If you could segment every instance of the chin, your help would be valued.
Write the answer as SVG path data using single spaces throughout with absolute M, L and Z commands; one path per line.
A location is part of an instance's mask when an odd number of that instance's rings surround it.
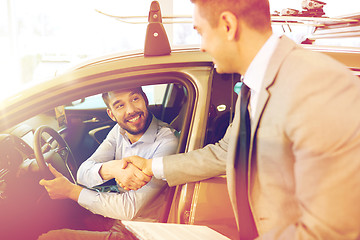
M 223 73 L 223 69 L 220 67 L 219 66 L 219 65 L 214 62 L 214 68 L 215 68 L 217 73 Z
M 235 73 L 231 71 L 227 71 L 226 69 L 220 67 L 216 67 L 216 72 L 220 74 L 229 73 Z

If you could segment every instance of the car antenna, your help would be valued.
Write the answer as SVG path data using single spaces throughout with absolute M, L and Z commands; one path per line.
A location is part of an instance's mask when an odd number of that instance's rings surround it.
M 148 23 L 146 33 L 144 49 L 144 56 L 154 56 L 169 55 L 171 52 L 171 50 L 168 38 L 166 32 L 162 23 L 162 19 L 160 6 L 158 1 L 152 1 L 150 8 L 148 19 Z

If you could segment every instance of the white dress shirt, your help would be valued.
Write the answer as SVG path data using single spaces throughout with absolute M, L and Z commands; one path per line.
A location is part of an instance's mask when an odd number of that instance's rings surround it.
M 258 100 L 259 94 L 262 84 L 270 59 L 274 52 L 279 41 L 279 36 L 273 34 L 266 42 L 257 54 L 251 63 L 246 72 L 243 76 L 244 82 L 251 90 L 250 101 L 249 106 L 250 104 L 250 118 L 253 119 L 255 113 Z
M 174 130 L 169 127 L 169 125 L 153 117 L 152 121 L 144 135 L 136 142 L 132 144 L 127 137 L 123 130 L 116 124 L 103 142 L 91 157 L 82 163 L 78 171 L 77 178 L 78 182 L 84 186 L 91 187 L 101 184 L 105 182 L 99 174 L 99 170 L 103 163 L 112 160 L 121 159 L 125 157 L 136 155 L 148 159 L 156 157 L 174 154 L 177 148 L 178 140 L 174 134 Z M 110 193 L 98 192 L 87 189 L 83 189 L 80 194 L 78 201 L 80 205 L 94 213 L 115 219 L 126 220 L 153 220 L 158 217 L 159 213 L 158 209 L 164 204 L 165 191 L 163 191 L 168 185 L 162 181 L 154 178 L 141 189 L 134 191 L 126 191 L 124 190 L 120 193 Z

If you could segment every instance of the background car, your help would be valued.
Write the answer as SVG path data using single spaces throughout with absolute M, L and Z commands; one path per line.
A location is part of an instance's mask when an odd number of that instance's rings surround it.
M 106 115 L 106 107 L 101 98 L 101 93 L 117 89 L 142 86 L 150 101 L 149 109 L 158 118 L 170 124 L 178 131 L 180 141 L 177 152 L 185 152 L 200 148 L 210 143 L 214 143 L 221 139 L 233 117 L 239 79 L 239 74 L 218 74 L 210 56 L 196 48 L 174 49 L 164 49 L 167 38 L 165 32 L 160 31 L 156 40 L 152 31 L 148 31 L 147 44 L 144 52 L 140 51 L 123 54 L 112 54 L 85 62 L 48 81 L 39 83 L 0 102 L 0 234 L 2 239 L 36 239 L 38 235 L 49 230 L 67 227 L 77 229 L 104 230 L 112 221 L 93 214 L 69 200 L 51 200 L 43 187 L 38 184 L 41 178 L 50 177 L 45 167 L 35 163 L 35 159 L 40 162 L 39 157 L 53 164 L 70 179 L 75 176 L 77 167 L 93 153 L 115 123 Z M 236 225 L 227 193 L 225 175 L 203 181 L 174 187 L 168 196 L 167 203 L 162 210 L 162 222 L 206 225 L 231 238 L 236 235 Z M 360 48 L 334 48 L 305 45 L 309 49 L 325 53 L 347 65 L 356 75 L 360 76 Z M 111 191 L 111 183 L 98 187 L 103 191 Z M 148 25 L 154 24 L 162 30 L 162 23 L 154 21 Z

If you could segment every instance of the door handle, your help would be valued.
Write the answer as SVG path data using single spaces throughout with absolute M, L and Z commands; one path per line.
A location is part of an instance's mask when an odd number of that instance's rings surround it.
M 93 118 L 88 120 L 84 120 L 83 123 L 96 123 L 101 121 L 97 118 L 95 117 L 94 117 Z

